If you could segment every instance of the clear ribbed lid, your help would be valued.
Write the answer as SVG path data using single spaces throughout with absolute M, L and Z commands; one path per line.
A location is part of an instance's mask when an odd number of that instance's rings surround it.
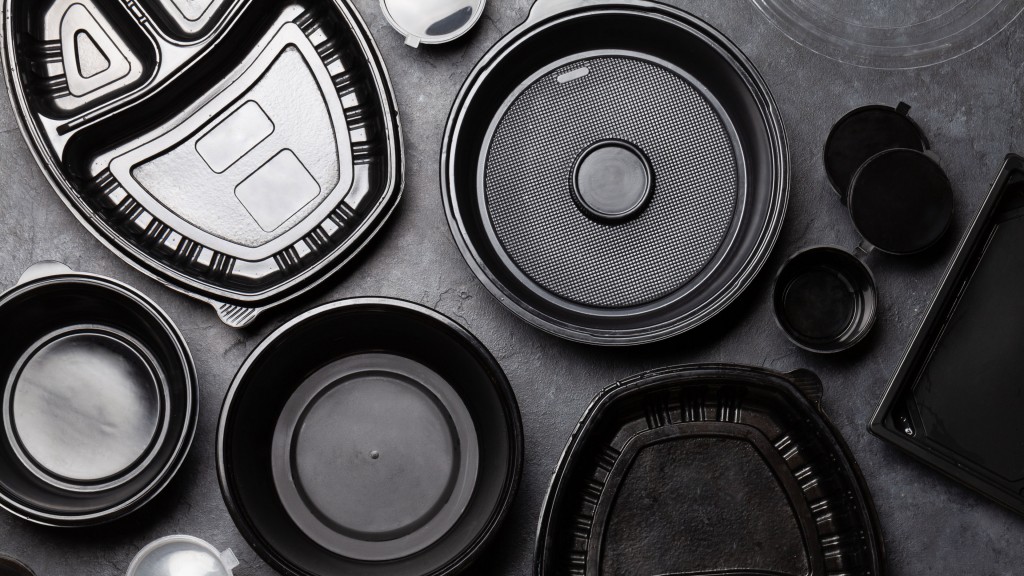
M 805 47 L 836 60 L 864 67 L 894 69 L 922 67 L 950 60 L 984 44 L 1002 31 L 1024 11 L 1024 1 L 1014 0 L 751 0 L 770 20 L 788 36 Z

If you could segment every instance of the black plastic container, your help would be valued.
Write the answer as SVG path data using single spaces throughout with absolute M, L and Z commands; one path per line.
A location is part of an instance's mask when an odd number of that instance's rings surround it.
M 928 142 L 918 126 L 908 115 L 910 107 L 902 102 L 899 107 L 867 106 L 852 111 L 835 124 L 826 143 L 824 162 L 829 181 L 848 211 L 852 221 L 863 241 L 853 254 L 834 247 L 818 247 L 805 250 L 789 260 L 778 275 L 773 299 L 776 320 L 791 341 L 805 350 L 821 353 L 835 353 L 850 349 L 865 339 L 875 324 L 878 306 L 876 283 L 863 259 L 874 252 L 897 256 L 921 254 L 936 245 L 947 232 L 953 220 L 955 205 L 952 185 L 939 163 L 928 150 Z
M 836 352 L 853 347 L 867 336 L 876 322 L 878 304 L 876 284 L 870 271 L 855 255 L 838 248 L 826 247 L 811 249 L 796 255 L 785 265 L 777 280 L 773 301 L 775 316 L 781 327 L 794 343 L 809 351 L 818 352 Z
M 789 153 L 782 120 L 766 84 L 749 60 L 726 37 L 692 15 L 663 4 L 641 0 L 567 2 L 538 0 L 526 22 L 500 41 L 477 64 L 455 102 L 445 134 L 441 171 L 443 196 L 450 227 L 461 252 L 481 282 L 501 302 L 530 324 L 563 338 L 598 345 L 634 345 L 663 339 L 691 330 L 719 313 L 750 284 L 775 245 L 789 198 Z
M 870 494 L 847 447 L 820 409 L 822 383 L 809 371 L 783 375 L 761 369 L 727 365 L 700 365 L 656 370 L 623 381 L 599 394 L 574 432 L 558 466 L 541 518 L 535 570 L 536 576 L 588 576 L 670 574 L 730 575 L 779 574 L 878 576 L 885 574 L 883 543 Z
M 910 106 L 902 102 L 896 107 L 881 105 L 871 105 L 858 108 L 850 112 L 834 124 L 824 147 L 824 164 L 827 176 L 834 192 L 846 203 L 847 193 L 857 171 L 871 158 L 882 151 L 896 149 L 909 149 L 923 152 L 929 149 L 930 145 L 920 126 L 909 116 Z
M 232 516 L 252 547 L 275 568 L 288 575 L 317 576 L 340 574 L 410 576 L 455 574 L 470 565 L 494 536 L 511 505 L 522 472 L 523 430 L 514 394 L 499 365 L 480 342 L 451 320 L 419 305 L 389 299 L 357 299 L 330 304 L 304 314 L 276 331 L 255 350 L 237 374 L 225 401 L 218 434 L 218 465 L 222 490 Z
M 196 428 L 198 392 L 195 370 L 185 341 L 166 315 L 141 293 L 110 279 L 72 272 L 61 264 L 45 263 L 31 268 L 16 287 L 0 296 L 0 375 L 3 385 L 4 434 L 0 440 L 0 505 L 22 518 L 45 525 L 67 527 L 88 526 L 116 520 L 140 508 L 166 486 L 185 459 Z
M 945 474 L 1017 512 L 1024 514 L 1024 382 L 1021 378 L 1020 361 L 1024 353 L 1024 309 L 1020 295 L 1024 289 L 1024 158 L 1012 154 L 1006 161 L 983 208 L 957 252 L 923 324 L 907 352 L 871 423 L 870 430 Z

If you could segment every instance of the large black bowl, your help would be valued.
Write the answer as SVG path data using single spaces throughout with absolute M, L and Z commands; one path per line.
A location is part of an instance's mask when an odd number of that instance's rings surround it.
M 258 347 L 241 368 L 227 395 L 218 432 L 218 463 L 222 492 L 236 524 L 256 551 L 275 568 L 287 575 L 324 576 L 337 574 L 407 576 L 454 574 L 470 564 L 494 535 L 510 506 L 519 481 L 523 454 L 522 426 L 514 394 L 499 365 L 480 342 L 453 321 L 419 305 L 388 299 L 356 299 L 329 304 L 305 314 L 280 328 Z
M 493 47 L 472 71 L 455 102 L 446 129 L 441 164 L 441 184 L 449 224 L 458 247 L 479 279 L 495 297 L 528 323 L 563 338 L 599 345 L 632 345 L 664 339 L 691 330 L 725 309 L 752 281 L 771 253 L 782 225 L 789 194 L 789 152 L 782 119 L 765 82 L 741 50 L 711 26 L 671 6 L 643 0 L 537 1 L 528 20 Z M 642 159 L 625 163 L 626 192 L 653 195 L 633 206 L 637 211 L 611 222 L 575 208 L 580 164 L 594 138 L 628 158 Z M 615 181 L 615 169 L 604 173 L 595 165 L 592 176 L 604 184 Z M 731 140 L 720 154 L 708 153 L 722 139 Z M 516 138 L 509 138 L 507 126 L 519 126 Z

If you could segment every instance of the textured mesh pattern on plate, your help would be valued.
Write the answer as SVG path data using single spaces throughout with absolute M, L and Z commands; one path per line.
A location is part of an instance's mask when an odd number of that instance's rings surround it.
M 496 237 L 517 268 L 545 290 L 573 302 L 593 307 L 624 308 L 651 303 L 684 287 L 706 267 L 720 249 L 733 221 L 740 182 L 733 138 L 714 107 L 693 84 L 661 65 L 625 56 L 603 56 L 578 61 L 552 71 L 524 89 L 498 122 L 487 154 L 484 175 L 485 202 Z M 651 203 L 638 218 L 616 226 L 592 221 L 579 210 L 572 199 L 572 173 L 578 157 L 590 144 L 611 138 L 629 141 L 647 154 L 654 168 L 656 188 Z M 590 71 L 585 76 L 567 81 L 563 75 L 578 76 L 584 67 Z

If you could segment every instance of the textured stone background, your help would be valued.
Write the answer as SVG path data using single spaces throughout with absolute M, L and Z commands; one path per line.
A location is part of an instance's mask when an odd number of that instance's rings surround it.
M 711 325 L 692 335 L 637 350 L 602 350 L 563 342 L 527 327 L 492 299 L 477 282 L 450 239 L 438 188 L 438 153 L 448 109 L 467 72 L 490 45 L 524 19 L 531 0 L 492 0 L 478 29 L 453 46 L 412 50 L 386 25 L 375 0 L 356 0 L 390 66 L 403 117 L 408 158 L 406 196 L 392 223 L 350 273 L 297 304 L 271 313 L 254 331 L 236 331 L 221 325 L 211 309 L 162 288 L 109 253 L 71 215 L 45 181 L 23 141 L 5 98 L 0 110 L 0 286 L 9 286 L 34 262 L 54 258 L 82 271 L 108 275 L 143 289 L 171 314 L 192 346 L 201 381 L 202 411 L 195 447 L 173 486 L 139 515 L 111 526 L 83 531 L 45 530 L 0 513 L 0 551 L 21 557 L 43 576 L 121 574 L 142 545 L 167 534 L 190 533 L 237 552 L 242 561 L 239 576 L 273 575 L 236 532 L 219 494 L 214 465 L 214 433 L 221 400 L 236 369 L 265 334 L 304 308 L 343 297 L 379 294 L 419 301 L 455 318 L 481 338 L 503 365 L 519 396 L 526 428 L 527 466 L 517 504 L 495 547 L 475 573 L 483 575 L 530 575 L 536 524 L 549 477 L 572 427 L 596 392 L 621 377 L 668 364 L 715 361 L 748 363 L 785 371 L 803 367 L 817 371 L 825 382 L 827 410 L 850 444 L 874 493 L 886 539 L 892 576 L 1021 574 L 1024 569 L 1024 520 L 942 478 L 866 433 L 867 423 L 922 316 L 958 238 L 980 206 L 1006 152 L 1022 149 L 1024 134 L 1024 19 L 980 49 L 949 63 L 913 71 L 875 71 L 839 64 L 799 47 L 770 25 L 749 2 L 738 0 L 672 0 L 718 27 L 747 53 L 771 85 L 788 125 L 794 174 L 790 212 L 779 247 L 765 271 L 744 298 Z M 923 125 L 955 184 L 960 211 L 949 243 L 927 258 L 902 259 L 873 256 L 870 260 L 882 293 L 882 316 L 873 337 L 854 353 L 825 359 L 797 351 L 776 329 L 769 304 L 771 278 L 788 255 L 803 247 L 829 243 L 852 249 L 860 242 L 843 209 L 827 191 L 819 156 L 830 125 L 850 108 L 869 103 L 895 103 L 902 99 L 914 105 L 913 116 Z

